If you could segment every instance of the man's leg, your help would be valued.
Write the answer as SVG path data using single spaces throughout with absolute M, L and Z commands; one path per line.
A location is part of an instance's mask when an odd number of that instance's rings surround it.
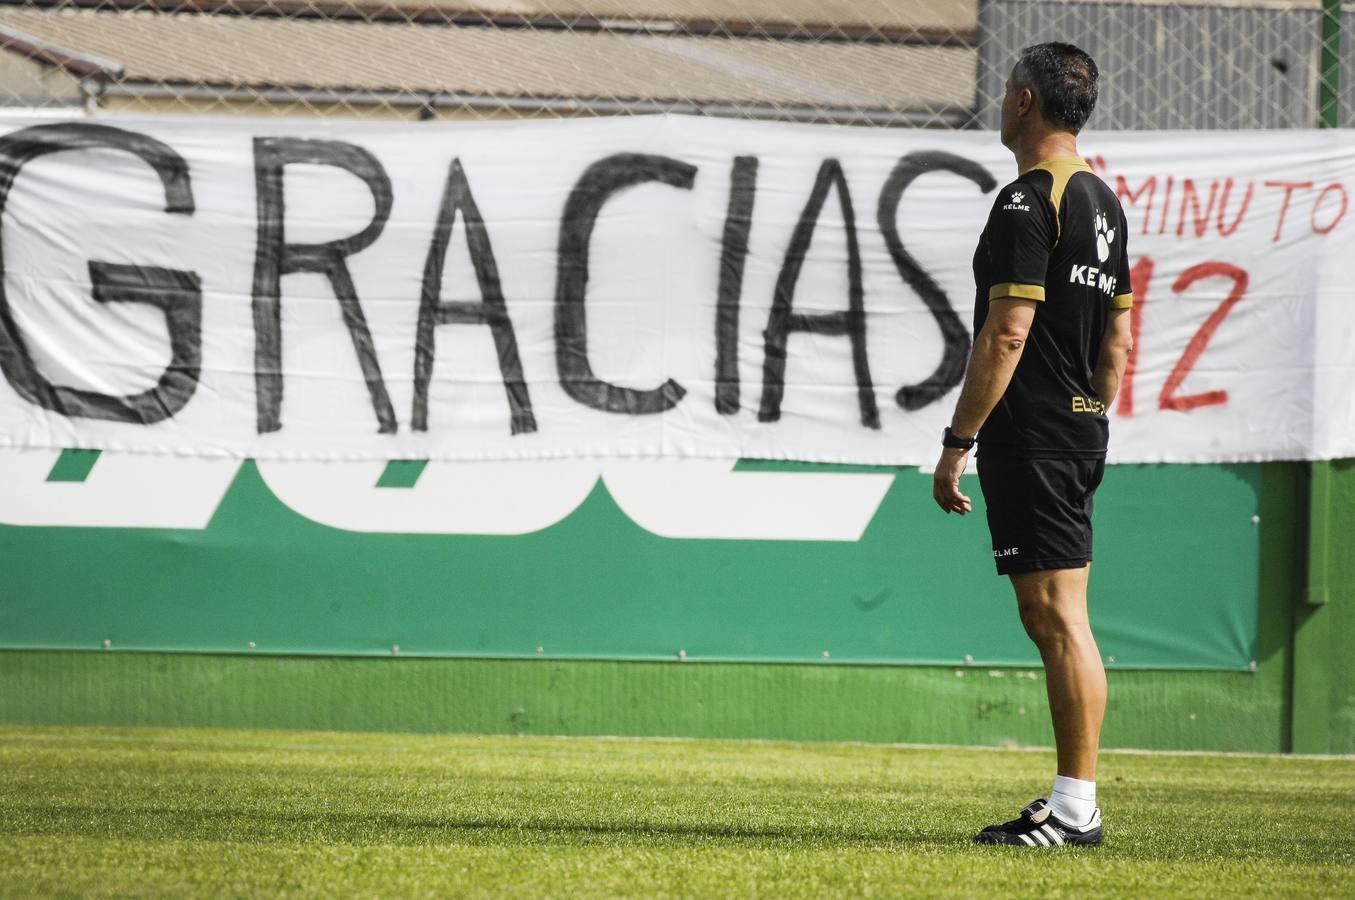
M 1058 775 L 1090 782 L 1095 782 L 1099 740 L 1106 704 L 1106 680 L 1099 650 L 1091 632 L 1087 608 L 1088 565 L 1077 569 L 1060 569 L 1012 575 L 1022 623 L 1041 654 L 1046 674 L 1047 690 L 1057 749 Z

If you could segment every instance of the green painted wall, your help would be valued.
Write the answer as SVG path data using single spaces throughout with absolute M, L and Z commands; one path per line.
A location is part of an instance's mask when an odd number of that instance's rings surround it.
M 593 735 L 603 734 L 938 743 L 1049 745 L 1052 739 L 1046 713 L 1043 675 L 1039 671 L 830 665 L 234 656 L 118 652 L 20 651 L 0 654 L 0 722 L 34 724 L 169 726 Z M 1107 746 L 1272 751 L 1282 748 L 1285 726 L 1277 673 L 1200 673 L 1127 671 L 1112 673 L 1112 704 L 1105 736 Z
M 1310 512 L 1308 519 L 1307 584 L 1296 610 L 1294 630 L 1292 749 L 1299 752 L 1324 753 L 1355 753 L 1355 459 L 1312 464 L 1309 484 Z
M 349 658 L 32 650 L 0 653 L 0 723 L 162 725 L 555 734 L 669 735 L 990 744 L 1051 744 L 1041 671 L 1032 669 L 686 662 Z M 1256 672 L 1111 671 L 1111 707 L 1104 736 L 1108 747 L 1266 751 L 1286 751 L 1297 724 L 1291 717 L 1290 693 L 1303 670 L 1292 651 L 1297 609 L 1305 629 L 1311 624 L 1348 656 L 1355 645 L 1355 606 L 1336 597 L 1312 617 L 1304 605 L 1306 465 L 1265 465 L 1260 488 L 1260 591 L 1258 665 Z M 1355 752 L 1355 703 L 1350 702 L 1351 676 L 1347 670 L 1329 680 L 1329 751 Z M 1355 524 L 1355 471 L 1342 464 L 1333 470 L 1343 498 L 1337 524 Z M 1355 571 L 1339 569 L 1345 586 L 1355 585 Z M 1020 628 L 1010 608 L 1010 628 Z
M 1333 552 L 1329 564 L 1328 582 L 1331 587 L 1327 609 L 1331 639 L 1329 662 L 1332 684 L 1329 700 L 1330 733 L 1328 752 L 1355 753 L 1355 460 L 1344 460 L 1332 464 L 1334 492 L 1332 510 L 1333 530 L 1330 537 Z
M 241 466 L 205 529 L 0 526 L 0 648 L 94 650 L 108 642 L 116 650 L 387 656 L 396 645 L 401 656 L 666 661 L 683 651 L 688 660 L 803 663 L 883 664 L 1032 666 L 1040 662 L 1033 646 L 1008 618 L 1010 587 L 995 575 L 978 478 L 966 479 L 977 506 L 972 517 L 943 516 L 931 501 L 931 478 L 916 469 L 743 462 L 738 470 L 794 480 L 797 475 L 885 479 L 888 489 L 858 541 L 672 539 L 654 534 L 632 521 L 601 480 L 573 512 L 548 528 L 516 536 L 360 532 L 322 525 L 287 505 L 251 461 Z M 1256 657 L 1260 530 L 1256 526 L 1262 465 L 1113 466 L 1097 495 L 1096 595 L 1102 655 L 1124 668 L 1247 670 Z M 78 492 L 92 467 L 88 454 L 67 453 L 57 462 L 58 493 Z M 380 483 L 416 482 L 420 467 L 396 465 Z M 1201 572 L 1209 573 L 1210 591 L 1190 589 Z M 170 489 L 153 482 L 140 486 L 146 492 Z

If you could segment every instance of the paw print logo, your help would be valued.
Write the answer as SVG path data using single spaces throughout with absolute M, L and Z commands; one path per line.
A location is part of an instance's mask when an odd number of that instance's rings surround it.
M 1024 198 L 1024 194 L 1019 191 L 1015 191 L 1011 196 L 1011 202 L 1014 204 L 1018 204 L 1022 202 Z
M 1115 230 L 1110 227 L 1110 222 L 1098 211 L 1095 215 L 1096 243 L 1097 254 L 1100 262 L 1105 263 L 1109 257 L 1111 244 L 1113 244 L 1115 237 Z

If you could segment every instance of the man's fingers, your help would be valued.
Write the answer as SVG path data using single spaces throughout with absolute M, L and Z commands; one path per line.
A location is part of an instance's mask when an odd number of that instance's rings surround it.
M 952 510 L 962 515 L 967 513 L 972 510 L 972 503 L 969 497 L 959 491 L 958 477 L 948 484 L 947 499 L 948 507 Z
M 958 466 L 953 458 L 944 453 L 934 472 L 933 481 L 933 498 L 940 508 L 948 513 L 953 512 L 963 515 L 972 511 L 972 503 L 969 497 L 959 490 L 959 479 L 964 470 L 964 459 L 959 460 Z
M 940 508 L 948 513 L 953 512 L 963 515 L 972 510 L 972 503 L 969 497 L 960 492 L 958 486 L 958 478 L 947 478 L 943 477 L 934 478 L 933 489 L 933 498 Z
M 933 499 L 943 511 L 950 512 L 949 501 L 943 490 L 943 482 L 934 479 L 933 488 Z

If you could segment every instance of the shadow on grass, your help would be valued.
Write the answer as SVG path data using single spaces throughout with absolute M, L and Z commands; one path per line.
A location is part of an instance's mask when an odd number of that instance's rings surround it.
M 735 826 L 706 821 L 583 821 L 549 817 L 525 818 L 482 816 L 415 816 L 396 813 L 282 812 L 241 809 L 186 810 L 177 808 L 129 807 L 114 809 L 88 805 L 52 806 L 26 806 L 21 815 L 0 815 L 0 830 L 12 836 L 47 836 L 138 841 L 193 841 L 288 845 L 301 844 L 394 844 L 416 846 L 440 843 L 513 846 L 542 845 L 647 845 L 694 846 L 709 845 L 788 848 L 812 848 L 916 844 L 951 845 L 968 842 L 969 832 L 904 824 L 862 828 L 818 825 Z
M 696 819 L 682 820 L 680 810 L 670 818 L 589 819 L 586 814 L 521 816 L 484 814 L 436 815 L 378 811 L 282 811 L 239 808 L 189 809 L 141 805 L 112 808 L 90 805 L 32 805 L 0 812 L 0 833 L 10 837 L 49 837 L 103 841 L 234 844 L 285 849 L 301 846 L 347 846 L 553 848 L 584 847 L 807 851 L 873 849 L 913 855 L 970 854 L 1007 856 L 1006 848 L 980 848 L 973 845 L 967 823 L 950 823 L 900 812 L 899 818 L 836 823 L 789 822 L 748 825 Z M 1330 836 L 1294 834 L 1279 842 L 1251 830 L 1199 833 L 1191 840 L 1170 839 L 1146 826 L 1109 833 L 1109 846 L 1096 852 L 1146 862 L 1176 863 L 1225 855 L 1235 861 L 1276 861 L 1352 865 L 1355 854 L 1336 851 Z

